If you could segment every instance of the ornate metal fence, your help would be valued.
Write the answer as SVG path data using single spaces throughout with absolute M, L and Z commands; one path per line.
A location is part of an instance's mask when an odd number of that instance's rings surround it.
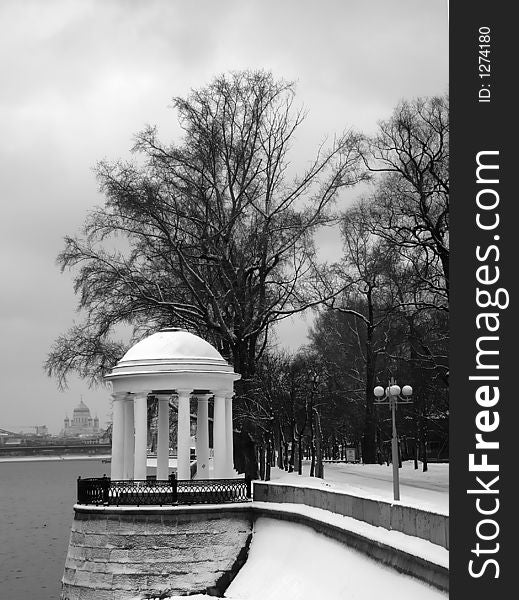
M 160 505 L 216 504 L 248 501 L 251 497 L 251 482 L 249 478 L 239 479 L 178 480 L 172 475 L 169 480 L 112 480 L 108 477 L 83 479 L 79 477 L 77 483 L 77 500 L 79 504 L 109 505 Z

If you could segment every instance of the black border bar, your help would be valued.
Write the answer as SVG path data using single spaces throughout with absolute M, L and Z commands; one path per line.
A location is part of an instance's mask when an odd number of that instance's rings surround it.
M 514 484 L 519 478 L 519 419 L 518 415 L 519 391 L 518 337 L 519 327 L 515 318 L 519 264 L 519 233 L 516 226 L 516 207 L 519 203 L 516 180 L 519 169 L 512 143 L 518 130 L 512 109 L 516 75 L 515 58 L 519 56 L 515 43 L 519 37 L 510 2 L 476 2 L 450 2 L 451 224 L 451 277 L 450 446 L 451 450 L 450 511 L 450 597 L 456 600 L 504 599 L 516 595 L 515 579 L 519 571 L 517 563 L 517 522 Z M 509 293 L 510 302 L 507 308 L 478 306 L 476 294 L 477 287 L 495 294 L 500 287 Z M 499 418 L 498 428 L 483 434 L 483 439 L 499 442 L 499 449 L 476 450 L 478 427 L 492 429 L 496 424 Z M 482 182 L 477 182 L 477 155 L 482 152 L 480 160 L 498 167 L 498 183 L 490 183 L 492 170 L 480 171 Z M 484 328 L 492 319 L 476 321 L 478 313 L 498 313 L 499 329 L 492 334 Z M 471 471 L 468 464 L 472 453 L 477 464 L 485 461 L 498 467 L 499 471 Z M 499 226 L 488 231 L 478 226 L 476 219 L 479 211 L 489 224 L 499 214 Z M 480 202 L 490 204 L 491 197 L 500 200 L 495 209 L 482 211 L 478 206 L 478 193 L 484 188 L 492 190 L 479 197 Z M 499 281 L 493 285 L 477 282 L 477 269 L 486 264 L 490 270 L 479 271 L 481 277 L 493 278 L 499 267 Z M 499 354 L 480 355 L 480 369 L 476 360 L 478 340 L 480 348 L 498 350 Z M 484 376 L 498 374 L 499 381 L 470 380 L 470 376 Z M 479 395 L 483 405 L 477 401 L 478 388 L 488 385 L 492 396 Z M 495 397 L 494 386 L 499 388 L 499 401 L 490 408 L 491 400 Z M 481 261 L 476 255 L 483 256 L 492 244 L 498 250 L 489 250 L 487 258 Z M 485 53 L 486 29 L 489 28 L 489 52 Z M 499 340 L 480 340 L 481 336 L 496 335 Z M 494 370 L 481 368 L 481 364 L 497 364 Z M 501 294 L 499 304 L 504 305 L 505 294 Z M 466 493 L 478 489 L 480 493 Z M 486 410 L 489 414 L 477 415 Z

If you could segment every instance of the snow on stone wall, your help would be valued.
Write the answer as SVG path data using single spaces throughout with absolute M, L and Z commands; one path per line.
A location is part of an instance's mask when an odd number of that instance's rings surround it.
M 254 482 L 253 496 L 255 501 L 282 503 L 295 503 L 323 509 L 391 530 L 399 531 L 405 534 L 428 540 L 449 550 L 449 519 L 448 515 L 439 514 L 403 505 L 399 503 L 392 503 L 350 495 L 341 491 L 324 490 L 293 485 L 261 482 Z

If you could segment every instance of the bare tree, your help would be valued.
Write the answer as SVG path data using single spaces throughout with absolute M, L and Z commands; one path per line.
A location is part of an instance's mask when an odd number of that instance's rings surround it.
M 366 223 L 374 234 L 385 240 L 400 253 L 401 259 L 408 269 L 408 274 L 415 279 L 414 296 L 410 301 L 416 306 L 434 307 L 448 312 L 449 282 L 449 130 L 448 97 L 425 98 L 399 104 L 390 119 L 380 122 L 377 135 L 364 140 L 362 152 L 365 164 L 370 171 L 382 173 L 365 213 Z
M 341 222 L 341 230 L 344 242 L 344 256 L 342 261 L 334 266 L 335 275 L 343 292 L 329 300 L 323 299 L 324 305 L 345 315 L 350 315 L 354 320 L 350 328 L 357 342 L 357 352 L 361 366 L 357 375 L 358 384 L 365 404 L 365 420 L 362 441 L 363 462 L 371 463 L 376 461 L 376 417 L 374 411 L 373 390 L 376 378 L 377 360 L 380 353 L 385 351 L 385 341 L 384 331 L 388 326 L 388 318 L 394 309 L 391 281 L 387 274 L 391 271 L 391 264 L 394 259 L 394 254 L 383 241 L 372 233 L 364 218 L 363 204 L 361 204 L 345 212 Z
M 365 176 L 359 171 L 358 136 L 348 132 L 334 139 L 329 149 L 322 145 L 304 173 L 290 177 L 289 154 L 295 133 L 305 118 L 301 110 L 295 110 L 294 84 L 275 80 L 270 73 L 244 71 L 218 77 L 209 85 L 173 102 L 184 134 L 180 142 L 166 145 L 159 141 L 156 129 L 149 127 L 137 136 L 134 151 L 139 159 L 134 162 L 99 163 L 96 171 L 106 203 L 88 216 L 81 236 L 68 237 L 58 260 L 62 270 L 72 269 L 83 321 L 57 339 L 46 361 L 46 369 L 63 387 L 71 370 L 96 381 L 119 359 L 126 345 L 113 341 L 114 332 L 120 325 L 131 327 L 134 340 L 165 325 L 180 325 L 210 338 L 246 380 L 254 373 L 255 363 L 265 348 L 271 325 L 316 303 L 305 294 L 313 260 L 313 231 L 330 219 L 330 207 L 342 187 L 354 185 Z
M 353 317 L 364 368 L 359 373 L 359 383 L 362 387 L 366 411 L 363 441 L 363 458 L 366 463 L 375 461 L 376 433 L 373 394 L 378 357 L 383 353 L 389 361 L 406 360 L 428 362 L 445 375 L 446 356 L 441 356 L 442 346 L 417 324 L 440 322 L 435 313 L 448 312 L 449 278 L 448 262 L 449 254 L 448 220 L 449 212 L 449 135 L 448 102 L 447 97 L 432 97 L 399 104 L 390 118 L 379 123 L 378 133 L 371 137 L 364 137 L 361 144 L 363 162 L 370 173 L 376 174 L 373 192 L 346 212 L 341 222 L 341 231 L 344 242 L 344 259 L 316 276 L 319 283 L 317 292 L 325 306 Z M 407 340 L 391 350 L 388 346 L 388 328 L 402 322 L 408 325 Z M 438 339 L 444 338 L 445 328 L 440 328 Z

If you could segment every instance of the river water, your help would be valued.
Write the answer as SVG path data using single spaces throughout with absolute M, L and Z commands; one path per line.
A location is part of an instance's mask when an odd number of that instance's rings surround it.
M 0 462 L 0 600 L 57 600 L 67 551 L 74 504 L 76 500 L 76 481 L 78 476 L 87 477 L 101 476 L 108 472 L 109 466 L 100 460 L 75 459 L 54 461 L 44 460 Z

